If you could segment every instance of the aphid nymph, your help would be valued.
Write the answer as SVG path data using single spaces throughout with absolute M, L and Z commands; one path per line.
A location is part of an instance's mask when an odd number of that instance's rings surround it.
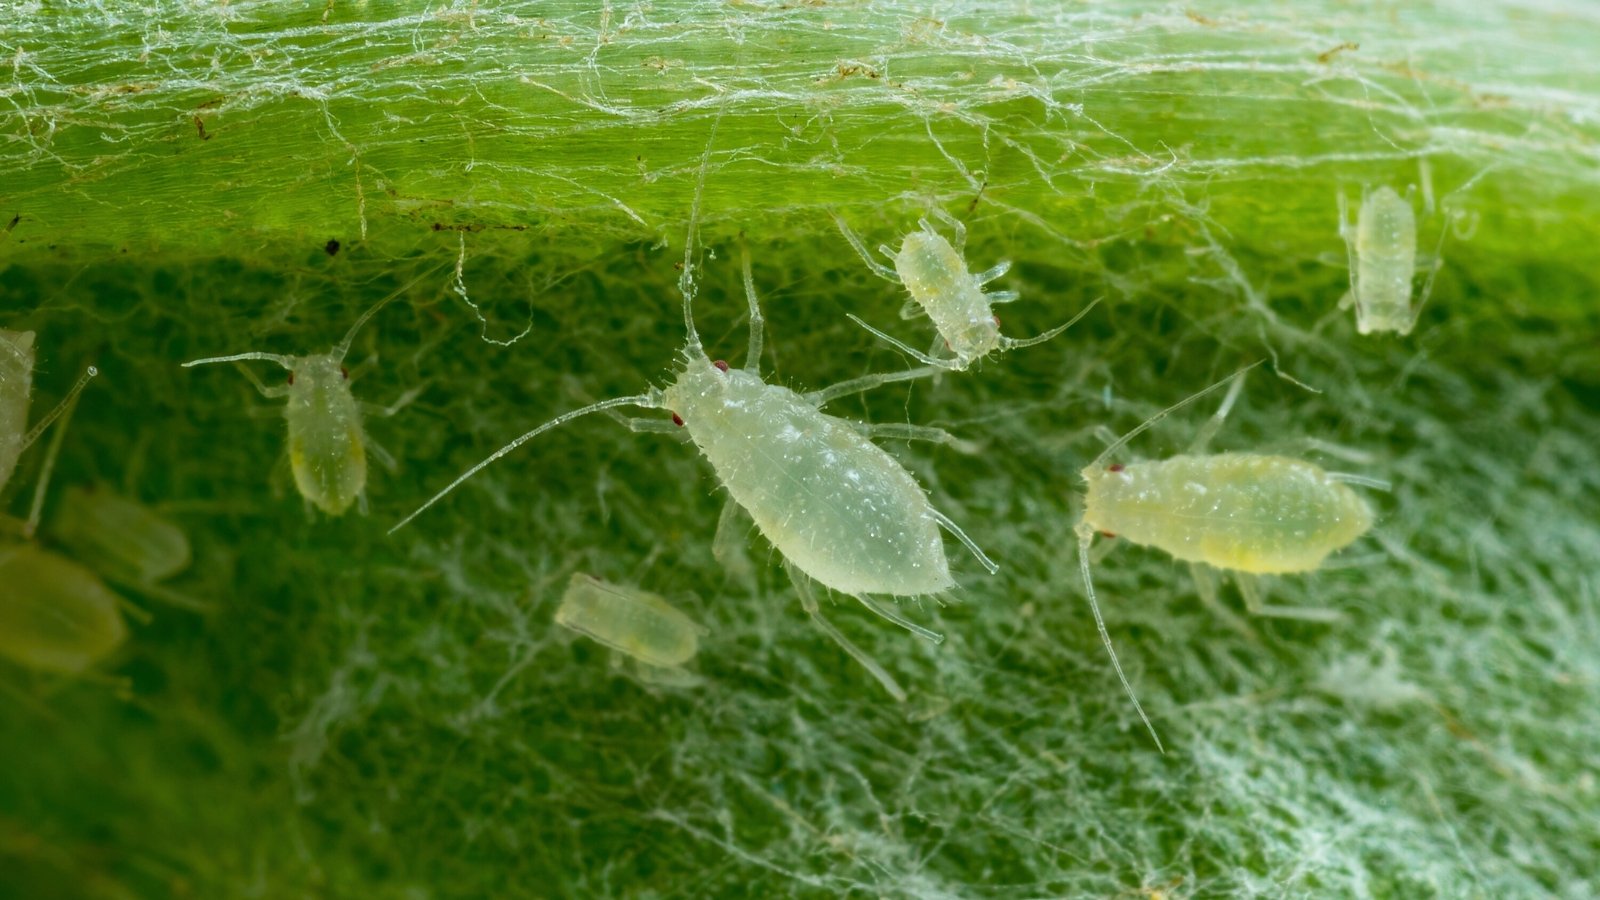
M 970 273 L 963 257 L 966 235 L 965 225 L 936 206 L 933 213 L 952 228 L 957 238 L 953 246 L 926 218 L 919 220 L 920 229 L 906 234 L 898 252 L 883 244 L 878 250 L 893 262 L 892 269 L 872 257 L 861 240 L 836 214 L 835 221 L 842 234 L 873 272 L 886 280 L 903 285 L 911 296 L 901 316 L 928 315 L 951 355 L 938 357 L 918 351 L 851 314 L 851 319 L 873 334 L 924 364 L 958 372 L 992 353 L 1036 345 L 1059 335 L 1094 307 L 1092 303 L 1067 323 L 1029 339 L 1013 339 L 1000 334 L 1000 320 L 991 307 L 1018 299 L 1016 291 L 984 292 L 983 286 L 1009 272 L 1010 261 L 1003 261 L 982 273 Z
M 1349 487 L 1349 483 L 1383 487 L 1381 482 L 1359 476 L 1328 472 L 1313 464 L 1285 456 L 1248 453 L 1201 453 L 1240 393 L 1245 372 L 1237 373 L 1221 408 L 1204 427 L 1188 453 L 1163 460 L 1108 465 L 1111 455 L 1160 420 L 1229 382 L 1218 382 L 1148 419 L 1106 448 L 1081 474 L 1086 486 L 1083 516 L 1076 529 L 1081 573 L 1099 631 L 1117 672 L 1147 727 L 1151 726 L 1121 670 L 1099 610 L 1090 570 L 1090 546 L 1096 532 L 1163 550 L 1178 559 L 1238 572 L 1261 574 L 1307 572 L 1319 568 L 1328 555 L 1352 543 L 1372 526 L 1373 514 L 1366 501 Z
M 1403 336 L 1410 333 L 1430 295 L 1440 264 L 1437 250 L 1415 308 L 1412 304 L 1413 283 L 1417 267 L 1417 222 L 1411 203 L 1388 185 L 1365 192 L 1354 223 L 1348 221 L 1348 205 L 1343 192 L 1339 194 L 1340 233 L 1346 243 L 1351 287 L 1344 304 L 1355 305 L 1358 333 L 1393 332 Z M 1440 231 L 1440 248 L 1446 232 Z
M 441 267 L 437 266 L 373 305 L 354 323 L 341 341 L 326 353 L 303 356 L 288 356 L 256 351 L 189 361 L 183 367 L 253 360 L 275 362 L 289 372 L 285 385 L 266 386 L 242 369 L 266 398 L 287 398 L 284 413 L 288 429 L 288 453 L 296 488 L 306 501 L 330 515 L 341 515 L 359 500 L 364 504 L 367 475 L 367 439 L 362 425 L 361 406 L 351 392 L 349 372 L 342 363 L 358 331 L 377 311 Z
M 660 596 L 640 589 L 610 583 L 580 572 L 572 576 L 555 615 L 556 623 L 633 658 L 639 665 L 653 669 L 678 669 L 697 654 L 699 638 L 707 631 Z
M 81 390 L 98 372 L 91 366 L 59 406 L 24 433 L 33 361 L 33 332 L 0 331 L 0 455 L 0 488 L 9 479 L 19 455 L 58 417 L 62 421 L 50 444 L 40 473 L 28 519 L 16 528 L 20 540 L 0 540 L 0 654 L 30 668 L 62 674 L 77 674 L 108 655 L 124 642 L 128 632 L 120 611 L 120 600 L 93 572 L 78 563 L 43 548 L 32 540 L 64 429 Z
M 902 618 L 891 605 L 872 600 L 869 595 L 920 596 L 939 594 L 955 587 L 938 529 L 943 527 L 967 546 L 992 573 L 998 569 L 956 525 L 932 506 L 925 491 L 895 458 L 869 440 L 873 434 L 940 439 L 949 437 L 938 430 L 894 423 L 875 426 L 833 417 L 820 410 L 827 402 L 882 384 L 930 375 L 931 369 L 862 376 L 807 395 L 762 380 L 759 370 L 764 324 L 750 273 L 748 251 L 742 255 L 750 323 L 745 366 L 741 370 L 705 354 L 693 319 L 695 230 L 711 147 L 708 143 L 691 215 L 680 282 L 686 338 L 681 368 L 669 386 L 598 402 L 559 416 L 510 442 L 464 473 L 391 530 L 402 527 L 482 469 L 546 431 L 591 413 L 626 406 L 669 411 L 710 463 L 720 482 L 787 562 L 811 619 L 867 668 L 897 699 L 906 696 L 890 675 L 822 618 L 807 580 L 855 597 L 875 612 L 930 638 L 939 636 Z M 673 426 L 661 421 L 639 421 L 631 426 L 640 431 L 674 431 Z
M 149 585 L 177 574 L 191 563 L 191 548 L 187 536 L 177 525 L 148 507 L 103 487 L 72 486 L 66 490 L 48 526 L 51 538 L 111 580 Z

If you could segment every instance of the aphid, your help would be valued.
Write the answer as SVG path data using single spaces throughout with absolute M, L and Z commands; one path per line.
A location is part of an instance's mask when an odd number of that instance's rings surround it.
M 72 560 L 43 549 L 32 541 L 65 426 L 81 390 L 98 371 L 91 366 L 75 385 L 65 400 L 29 431 L 23 434 L 33 361 L 33 332 L 0 332 L 0 454 L 0 488 L 9 479 L 19 455 L 54 419 L 64 419 L 50 443 L 39 477 L 28 519 L 16 528 L 21 539 L 0 543 L 0 654 L 34 669 L 67 674 L 79 673 L 113 652 L 128 635 L 119 607 L 121 601 L 92 571 Z
M 1090 571 L 1090 546 L 1096 532 L 1163 550 L 1178 559 L 1240 572 L 1261 574 L 1304 572 L 1318 569 L 1329 554 L 1350 544 L 1372 527 L 1373 515 L 1365 500 L 1347 485 L 1353 483 L 1384 488 L 1385 484 L 1365 477 L 1328 472 L 1308 462 L 1284 456 L 1246 453 L 1201 454 L 1242 390 L 1244 371 L 1239 372 L 1223 403 L 1186 454 L 1164 460 L 1106 465 L 1111 455 L 1157 422 L 1228 382 L 1220 382 L 1158 413 L 1107 447 L 1081 474 L 1087 486 L 1083 517 L 1076 528 L 1081 572 L 1099 631 L 1120 679 L 1153 737 L 1155 732 L 1121 670 L 1098 608 Z
M 241 368 L 265 397 L 272 398 L 288 397 L 285 412 L 288 429 L 288 454 L 296 487 L 305 500 L 330 515 L 341 515 L 359 500 L 364 510 L 368 443 L 362 426 L 361 406 L 351 392 L 349 371 L 342 363 L 359 329 L 389 302 L 440 268 L 436 266 L 372 306 L 353 324 L 341 341 L 326 353 L 303 356 L 289 356 L 255 351 L 183 362 L 184 368 L 215 363 L 255 360 L 274 362 L 289 371 L 286 384 L 268 387 Z
M 79 559 L 114 581 L 150 584 L 169 578 L 187 567 L 191 560 L 191 548 L 186 535 L 178 526 L 144 505 L 105 489 L 73 486 L 67 489 L 49 523 L 49 535 Z
M 1009 272 L 1009 260 L 975 275 L 969 272 L 962 255 L 965 249 L 966 232 L 964 224 L 937 207 L 934 214 L 952 227 L 957 237 L 954 246 L 925 218 L 919 220 L 920 230 L 907 233 L 898 252 L 882 244 L 878 250 L 893 262 L 892 269 L 873 259 L 858 236 L 835 214 L 835 221 L 845 238 L 876 275 L 904 286 L 912 297 L 902 309 L 902 318 L 928 315 L 952 356 L 938 357 L 918 351 L 851 314 L 849 318 L 876 336 L 924 364 L 959 372 L 992 353 L 1031 346 L 1048 340 L 1065 331 L 1094 306 L 1094 302 L 1065 324 L 1030 339 L 1013 339 L 1000 334 L 1000 320 L 991 307 L 1018 299 L 1016 291 L 984 292 L 983 286 Z
M 697 653 L 699 638 L 708 631 L 659 596 L 643 590 L 609 583 L 583 573 L 573 573 L 555 616 L 556 623 L 631 657 L 648 677 L 650 670 L 675 670 L 688 662 Z
M 465 472 L 392 529 L 399 529 L 482 469 L 546 431 L 591 413 L 626 406 L 668 411 L 711 464 L 720 482 L 787 562 L 809 616 L 900 700 L 906 696 L 885 670 L 823 619 L 807 584 L 810 579 L 855 598 L 878 614 L 934 641 L 940 636 L 903 618 L 892 606 L 872 600 L 869 595 L 921 596 L 941 593 L 955 587 L 938 530 L 942 526 L 969 548 L 991 573 L 998 569 L 955 524 L 931 505 L 925 491 L 897 460 L 868 439 L 873 435 L 940 440 L 950 437 L 937 429 L 902 424 L 868 425 L 826 415 L 820 409 L 832 400 L 886 383 L 923 377 L 937 370 L 927 369 L 864 376 L 804 395 L 762 380 L 759 371 L 764 322 L 753 285 L 747 249 L 742 255 L 750 323 L 745 368 L 736 369 L 705 354 L 693 320 L 693 253 L 700 198 L 711 147 L 708 143 L 692 213 L 679 283 L 686 333 L 682 368 L 668 387 L 602 401 L 565 413 L 517 438 Z M 635 431 L 674 431 L 673 426 L 655 419 L 630 422 Z
M 1348 221 L 1348 206 L 1344 193 L 1339 194 L 1340 233 L 1347 246 L 1351 289 L 1341 306 L 1355 305 L 1358 333 L 1393 332 L 1403 336 L 1410 333 L 1430 295 L 1440 265 L 1438 249 L 1414 310 L 1412 306 L 1412 286 L 1417 267 L 1417 224 L 1411 204 L 1390 187 L 1384 186 L 1369 193 L 1365 192 L 1354 225 Z M 1440 248 L 1446 232 L 1440 231 Z

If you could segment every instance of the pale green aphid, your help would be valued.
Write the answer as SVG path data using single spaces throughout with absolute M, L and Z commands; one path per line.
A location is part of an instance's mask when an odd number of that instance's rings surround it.
M 1383 186 L 1374 191 L 1365 192 L 1354 223 L 1348 221 L 1348 205 L 1343 192 L 1339 194 L 1340 232 L 1347 246 L 1351 289 L 1344 303 L 1355 305 L 1358 333 L 1393 332 L 1403 336 L 1413 329 L 1423 306 L 1429 298 L 1440 264 L 1437 250 L 1415 308 L 1412 304 L 1413 282 L 1417 267 L 1417 223 L 1411 204 L 1390 187 Z M 1441 230 L 1440 247 L 1446 233 Z
M 241 368 L 265 397 L 286 399 L 285 414 L 288 430 L 288 454 L 295 485 L 305 501 L 330 515 L 341 515 L 357 502 L 365 503 L 368 440 L 362 425 L 361 405 L 352 395 L 349 372 L 342 363 L 357 333 L 381 308 L 441 267 L 436 266 L 380 301 L 360 316 L 338 344 L 326 353 L 303 356 L 289 356 L 255 351 L 183 362 L 184 368 L 215 363 L 260 360 L 276 363 L 289 372 L 286 384 L 268 387 Z
M 923 377 L 937 371 L 930 369 L 862 376 L 807 395 L 762 380 L 759 371 L 764 322 L 754 290 L 747 251 L 742 257 L 750 323 L 745 369 L 706 356 L 693 320 L 693 253 L 700 198 L 698 190 L 691 212 L 680 286 L 686 334 L 682 368 L 669 386 L 598 402 L 561 415 L 517 438 L 465 472 L 393 528 L 402 527 L 482 469 L 546 431 L 585 415 L 622 406 L 668 410 L 711 464 L 721 484 L 784 558 L 811 619 L 872 673 L 899 700 L 906 695 L 889 674 L 822 617 L 810 581 L 852 596 L 875 612 L 931 640 L 943 637 L 901 617 L 892 605 L 873 600 L 869 595 L 922 596 L 939 594 L 955 587 L 938 529 L 942 526 L 970 549 L 991 573 L 998 569 L 955 524 L 931 505 L 925 491 L 897 460 L 868 439 L 871 435 L 948 441 L 942 430 L 902 424 L 868 425 L 826 415 L 820 408 L 838 398 L 890 382 Z M 636 431 L 672 431 L 674 426 L 653 419 L 629 422 Z M 711 149 L 708 145 L 701 172 L 701 189 Z
M 169 578 L 187 568 L 191 561 L 191 548 L 187 536 L 179 527 L 147 506 L 103 488 L 74 486 L 67 489 L 48 526 L 51 538 L 69 550 L 75 558 L 84 562 L 114 581 L 150 584 Z
M 50 475 L 65 429 L 65 419 L 53 437 L 35 489 L 32 507 L 26 522 L 5 521 L 6 530 L 16 530 L 16 538 L 0 539 L 0 654 L 30 668 L 64 674 L 80 673 L 113 652 L 128 635 L 119 607 L 120 601 L 89 568 L 40 547 L 31 540 L 38 523 Z M 34 356 L 32 332 L 0 331 L 0 489 L 9 480 L 19 456 L 56 418 L 69 417 L 81 390 L 98 372 L 91 366 L 58 407 L 25 432 Z
M 1003 261 L 982 273 L 970 274 L 964 259 L 966 232 L 964 224 L 937 207 L 934 214 L 952 227 L 957 239 L 953 245 L 925 218 L 919 220 L 920 230 L 907 233 L 898 252 L 883 244 L 878 250 L 893 262 L 892 268 L 874 260 L 859 237 L 836 215 L 834 220 L 845 238 L 876 275 L 905 287 L 912 298 L 902 310 L 902 318 L 927 315 L 952 356 L 937 357 L 914 349 L 850 313 L 849 318 L 876 336 L 924 364 L 958 372 L 992 353 L 1031 346 L 1049 340 L 1065 331 L 1093 307 L 1093 303 L 1068 322 L 1030 339 L 1013 339 L 1000 334 L 1000 321 L 991 306 L 1015 301 L 1019 295 L 1013 291 L 984 292 L 983 286 L 1010 271 L 1010 261 Z
M 677 670 L 692 659 L 697 652 L 700 638 L 707 630 L 658 595 L 636 588 L 613 584 L 580 572 L 573 574 L 555 615 L 556 623 L 627 655 L 639 665 L 647 679 L 655 681 L 670 680 L 657 677 L 651 670 Z
M 1158 413 L 1107 447 L 1081 474 L 1086 484 L 1084 515 L 1076 528 L 1081 572 L 1099 631 L 1125 689 L 1154 738 L 1155 732 L 1121 670 L 1098 607 L 1090 570 L 1090 545 L 1097 532 L 1166 551 L 1177 559 L 1247 574 L 1293 573 L 1316 570 L 1330 554 L 1350 544 L 1371 527 L 1374 515 L 1364 499 L 1347 486 L 1351 483 L 1387 489 L 1386 483 L 1360 476 L 1328 472 L 1313 464 L 1286 456 L 1246 453 L 1202 454 L 1243 387 L 1245 371 L 1239 372 L 1221 406 L 1185 454 L 1164 460 L 1106 465 L 1111 455 L 1158 421 L 1228 383 L 1221 381 Z M 1254 613 L 1296 615 L 1298 611 L 1261 608 L 1258 591 L 1251 589 L 1245 593 Z

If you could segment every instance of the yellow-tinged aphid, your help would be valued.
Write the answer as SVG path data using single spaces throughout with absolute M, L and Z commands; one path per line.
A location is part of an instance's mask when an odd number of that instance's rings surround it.
M 120 600 L 95 573 L 72 560 L 41 548 L 32 540 L 65 426 L 81 390 L 98 371 L 91 366 L 59 406 L 24 432 L 34 358 L 32 332 L 0 331 L 0 488 L 10 478 L 19 455 L 57 418 L 63 419 L 50 444 L 38 479 L 28 519 L 15 528 L 19 535 L 0 539 L 0 654 L 30 668 L 69 675 L 81 672 L 111 653 L 126 639 L 127 630 L 120 611 Z
M 872 436 L 949 441 L 951 436 L 937 429 L 900 423 L 866 424 L 827 415 L 821 408 L 833 400 L 880 385 L 936 374 L 933 368 L 863 376 L 805 395 L 763 380 L 759 372 L 764 327 L 747 251 L 741 254 L 749 314 L 748 350 L 742 370 L 707 356 L 693 321 L 695 234 L 711 146 L 708 142 L 691 211 L 679 284 L 686 336 L 681 369 L 667 387 L 601 401 L 564 414 L 518 437 L 473 466 L 390 530 L 398 530 L 481 470 L 544 432 L 586 415 L 623 406 L 669 411 L 674 421 L 628 420 L 636 431 L 684 430 L 709 462 L 731 499 L 750 514 L 758 529 L 782 555 L 810 618 L 900 700 L 907 695 L 886 671 L 822 617 L 811 581 L 852 596 L 872 611 L 934 641 L 943 637 L 902 617 L 895 607 L 870 595 L 933 596 L 955 587 L 938 529 L 943 528 L 967 546 L 991 573 L 998 569 L 952 521 L 932 505 L 926 492 L 900 462 L 870 440 Z
M 631 657 L 639 664 L 657 669 L 676 669 L 691 660 L 697 652 L 699 639 L 707 631 L 660 596 L 640 589 L 613 584 L 580 572 L 572 576 L 555 616 L 556 623 Z
M 873 259 L 858 236 L 837 216 L 833 217 L 842 234 L 875 275 L 904 286 L 912 298 L 901 311 L 903 319 L 921 314 L 929 317 L 952 356 L 937 357 L 918 351 L 850 313 L 849 318 L 876 336 L 924 364 L 960 372 L 989 354 L 1035 345 L 1059 335 L 1094 307 L 1093 302 L 1070 321 L 1033 338 L 1013 339 L 1000 334 L 1000 320 L 991 306 L 1015 301 L 1019 295 L 1013 291 L 985 292 L 983 286 L 1009 272 L 1010 262 L 1006 260 L 979 274 L 970 273 L 963 257 L 966 237 L 965 225 L 937 207 L 933 213 L 952 228 L 957 238 L 953 246 L 926 218 L 919 220 L 920 229 L 906 234 L 898 252 L 883 244 L 878 251 L 893 261 L 893 269 Z
M 1077 528 L 1081 572 L 1099 630 L 1117 672 L 1147 727 L 1151 726 L 1121 670 L 1100 614 L 1090 571 L 1089 548 L 1096 532 L 1163 550 L 1178 559 L 1243 573 L 1268 574 L 1307 572 L 1319 568 L 1328 555 L 1352 543 L 1373 525 L 1373 513 L 1363 498 L 1349 487 L 1349 483 L 1387 487 L 1374 479 L 1326 471 L 1306 461 L 1283 456 L 1246 453 L 1202 454 L 1243 387 L 1245 371 L 1239 372 L 1221 406 L 1186 454 L 1162 460 L 1107 465 L 1110 456 L 1156 422 L 1229 382 L 1219 382 L 1154 415 L 1106 448 L 1081 474 L 1086 484 L 1084 514 Z
M 381 308 L 443 266 L 434 267 L 369 308 L 329 352 L 304 356 L 289 356 L 255 351 L 183 362 L 184 368 L 215 363 L 258 360 L 273 362 L 288 370 L 287 384 L 268 387 L 244 370 L 262 394 L 269 398 L 287 398 L 284 412 L 288 430 L 288 453 L 295 484 L 303 499 L 330 515 L 341 515 L 359 500 L 364 504 L 367 475 L 367 439 L 362 425 L 361 406 L 351 393 L 349 372 L 342 363 L 358 330 Z

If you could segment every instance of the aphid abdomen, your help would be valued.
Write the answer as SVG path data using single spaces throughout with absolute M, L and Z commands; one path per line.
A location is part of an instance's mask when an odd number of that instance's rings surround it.
M 147 583 L 156 582 L 182 571 L 191 562 L 191 549 L 186 535 L 174 524 L 143 505 L 105 490 L 73 487 L 67 490 L 50 525 L 50 534 L 79 560 L 87 562 L 111 579 Z
M 687 663 L 698 651 L 698 639 L 705 629 L 654 593 L 608 583 L 583 573 L 574 573 L 555 616 L 557 623 L 654 667 L 671 668 Z
M 336 363 L 313 357 L 297 361 L 285 413 L 288 424 L 288 447 L 291 466 L 297 488 L 303 497 L 330 515 L 341 515 L 360 497 L 364 489 L 367 471 L 364 440 L 359 409 L 344 374 Z
M 1092 528 L 1163 550 L 1182 560 L 1250 573 L 1289 573 L 1317 569 L 1327 555 L 1351 543 L 1372 525 L 1372 513 L 1362 497 L 1315 465 L 1288 457 L 1239 453 L 1181 457 L 1083 473 L 1088 483 L 1085 518 Z
M 27 432 L 27 418 L 35 353 L 33 345 L 35 333 L 0 330 L 0 489 L 8 482 L 23 448 L 23 440 Z
M 71 674 L 81 672 L 111 653 L 126 639 L 127 631 L 119 609 L 119 600 L 93 573 L 76 563 L 28 543 L 0 548 L 0 631 L 0 654 L 35 669 Z
M 742 370 L 721 371 L 695 360 L 666 394 L 665 404 L 678 415 L 730 494 L 750 515 L 765 538 L 806 575 L 834 590 L 849 594 L 921 595 L 938 593 L 954 587 L 934 512 L 924 491 L 898 461 L 842 421 L 822 413 L 801 396 L 781 386 L 765 384 L 756 375 Z
M 1380 331 L 1409 332 L 1413 324 L 1411 305 L 1412 284 L 1416 266 L 1416 223 L 1412 206 L 1390 187 L 1384 186 L 1368 195 L 1360 208 L 1356 231 L 1356 295 L 1358 332 L 1364 334 Z
M 989 303 L 976 279 L 968 270 L 963 259 L 943 236 L 926 230 L 908 233 L 895 260 L 895 269 L 911 296 L 925 311 L 954 354 L 963 361 L 980 358 L 997 349 L 1000 342 L 999 330 Z

